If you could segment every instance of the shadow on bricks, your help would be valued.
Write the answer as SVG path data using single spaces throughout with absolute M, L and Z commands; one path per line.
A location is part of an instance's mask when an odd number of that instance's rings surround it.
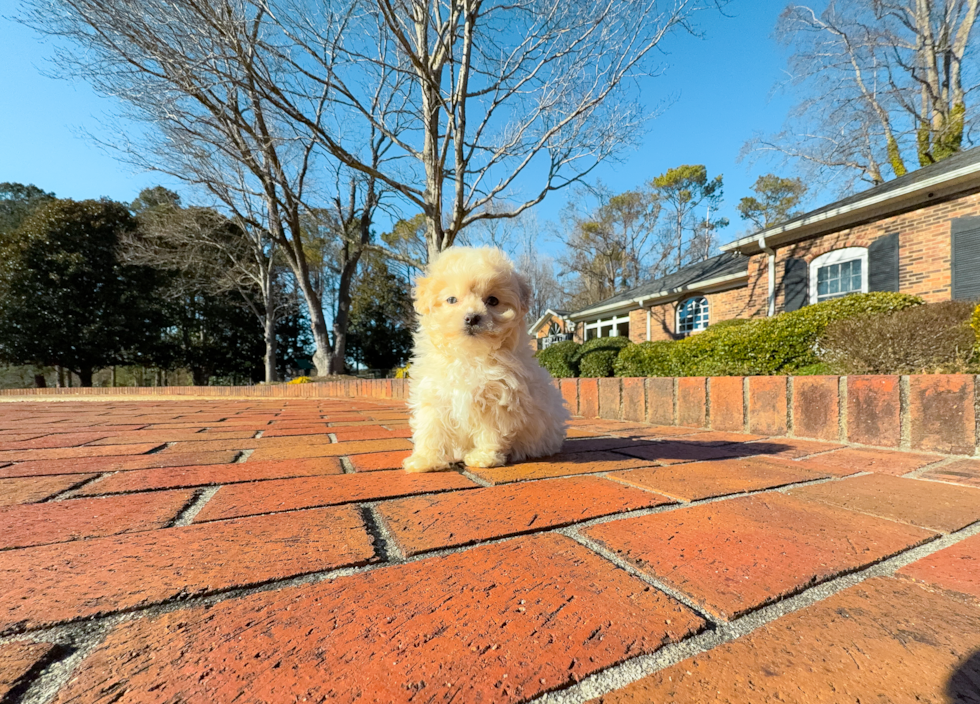
M 958 667 L 951 677 L 947 686 L 946 693 L 950 701 L 965 704 L 980 704 L 980 650 L 977 650 Z

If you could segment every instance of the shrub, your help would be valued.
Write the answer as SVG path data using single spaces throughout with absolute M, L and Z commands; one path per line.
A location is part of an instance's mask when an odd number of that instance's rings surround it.
M 583 343 L 578 350 L 573 361 L 578 369 L 579 377 L 608 377 L 613 376 L 615 363 L 620 352 L 625 348 L 631 347 L 632 343 L 627 337 L 618 336 L 612 337 L 594 338 Z
M 974 304 L 961 301 L 948 301 L 911 308 L 880 316 L 864 316 L 831 324 L 821 338 L 819 344 L 821 358 L 841 372 L 852 374 L 903 374 L 965 371 L 974 354 L 977 338 L 970 325 Z
M 542 350 L 537 351 L 535 355 L 542 367 L 548 370 L 554 378 L 576 377 L 578 371 L 577 364 L 573 361 L 581 345 L 571 340 L 566 340 L 552 345 Z
M 313 379 L 307 376 L 299 376 L 286 383 L 291 384 L 298 384 L 313 383 Z
M 922 304 L 921 299 L 900 293 L 877 292 L 843 297 L 772 317 L 714 324 L 702 332 L 675 342 L 649 342 L 624 349 L 616 363 L 615 371 L 618 376 L 704 376 L 789 374 L 818 363 L 817 342 L 830 323 L 863 315 L 892 312 Z
M 974 331 L 976 338 L 975 351 L 977 356 L 980 357 L 980 304 L 979 302 L 974 310 L 971 319 L 971 326 Z

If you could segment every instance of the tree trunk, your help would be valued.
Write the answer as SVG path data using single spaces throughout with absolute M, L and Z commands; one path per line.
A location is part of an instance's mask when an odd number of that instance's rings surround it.
M 117 385 L 117 368 L 115 364 L 111 368 L 111 387 L 115 388 Z
M 266 295 L 265 300 L 264 331 L 265 353 L 264 361 L 265 363 L 265 383 L 269 384 L 277 381 L 277 352 L 275 303 L 271 295 Z
M 56 385 L 59 388 L 63 388 L 66 386 L 65 377 L 65 369 L 61 366 L 57 364 L 56 369 L 57 378 Z
M 358 264 L 360 256 L 359 249 L 353 255 L 349 255 L 343 265 L 337 291 L 337 309 L 333 325 L 334 341 L 331 352 L 330 366 L 332 374 L 342 374 L 346 367 L 346 342 L 350 312 L 352 283 Z
M 81 388 L 87 388 L 92 386 L 93 369 L 90 367 L 84 367 L 79 369 L 78 374 Z
M 310 282 L 308 276 L 297 276 L 297 281 L 306 303 L 310 316 L 311 331 L 315 348 L 313 360 L 318 376 L 326 376 L 330 374 L 331 361 L 329 336 L 322 308 L 322 303 L 319 299 Z
M 46 388 L 47 386 L 45 377 L 43 373 L 35 373 L 34 378 L 35 388 Z
M 207 386 L 208 377 L 206 370 L 200 367 L 192 367 L 191 372 L 192 370 L 193 384 L 195 386 Z

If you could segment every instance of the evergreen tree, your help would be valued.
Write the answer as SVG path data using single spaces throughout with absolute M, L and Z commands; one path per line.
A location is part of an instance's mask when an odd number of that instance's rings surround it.
M 411 331 L 414 321 L 408 282 L 391 271 L 385 260 L 378 255 L 373 254 L 365 257 L 353 288 L 349 326 L 348 361 L 362 365 L 369 369 L 389 370 L 404 364 L 410 355 L 412 340 Z
M 120 237 L 137 227 L 134 219 L 125 206 L 108 200 L 96 201 L 52 200 L 33 211 L 16 230 L 0 232 L 0 358 L 11 364 L 58 365 L 77 373 L 83 386 L 91 386 L 93 371 L 110 365 L 131 363 L 150 353 L 163 322 L 155 294 L 160 278 L 154 270 L 122 263 L 118 256 Z

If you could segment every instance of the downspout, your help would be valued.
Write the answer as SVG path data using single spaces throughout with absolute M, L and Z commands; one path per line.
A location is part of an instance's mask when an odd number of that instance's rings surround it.
M 762 251 L 768 255 L 768 268 L 767 272 L 768 294 L 768 301 L 767 316 L 772 317 L 775 313 L 775 252 L 772 248 L 767 246 L 764 233 L 758 235 L 757 241 Z

